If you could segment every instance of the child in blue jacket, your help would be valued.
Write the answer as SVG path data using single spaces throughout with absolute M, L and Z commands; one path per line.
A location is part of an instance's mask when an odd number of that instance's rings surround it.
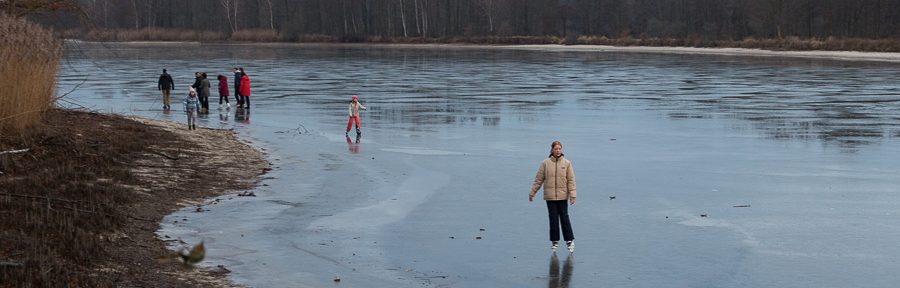
M 184 110 L 187 114 L 189 130 L 196 130 L 197 114 L 200 109 L 199 99 L 197 96 L 196 90 L 190 86 L 188 95 L 183 102 L 184 104 Z

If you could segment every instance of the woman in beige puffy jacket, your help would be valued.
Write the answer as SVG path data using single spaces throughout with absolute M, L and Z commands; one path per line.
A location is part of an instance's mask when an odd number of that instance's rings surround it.
M 576 188 L 574 172 L 572 168 L 571 162 L 564 158 L 562 151 L 562 144 L 558 141 L 554 141 L 551 145 L 551 151 L 550 156 L 541 163 L 534 180 L 529 196 L 529 201 L 533 201 L 534 197 L 539 189 L 543 186 L 543 198 L 547 204 L 549 217 L 551 249 L 555 252 L 558 247 L 560 224 L 561 224 L 564 239 L 570 252 L 574 252 L 574 237 L 568 213 L 568 204 L 574 205 L 576 197 Z

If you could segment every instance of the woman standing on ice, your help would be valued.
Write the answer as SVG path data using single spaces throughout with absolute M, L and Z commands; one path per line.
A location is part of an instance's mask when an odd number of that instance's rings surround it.
M 571 162 L 567 160 L 562 152 L 562 144 L 558 141 L 551 142 L 551 152 L 548 158 L 543 161 L 540 165 L 536 175 L 529 196 L 529 201 L 533 201 L 534 197 L 543 184 L 543 198 L 546 202 L 549 216 L 551 249 L 554 253 L 558 247 L 560 223 L 562 227 L 563 236 L 569 252 L 574 252 L 574 237 L 568 213 L 568 204 L 575 205 L 576 191 L 575 177 Z

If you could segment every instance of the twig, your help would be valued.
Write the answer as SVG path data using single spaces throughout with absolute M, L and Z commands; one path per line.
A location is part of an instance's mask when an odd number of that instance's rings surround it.
M 298 124 L 298 127 L 294 129 L 292 129 L 277 131 L 274 133 L 282 133 L 295 132 L 298 134 L 300 134 L 309 133 L 308 129 L 306 129 L 304 125 L 300 124 Z M 301 130 L 302 128 L 302 132 Z
M 0 194 L 0 195 L 16 197 L 27 198 L 45 200 L 52 200 L 70 203 L 75 203 L 77 204 L 81 202 L 63 199 L 55 198 L 44 196 L 22 195 L 20 194 L 0 193 Z
M 4 151 L 0 152 L 0 155 L 9 154 L 23 153 L 31 150 L 29 149 L 31 148 L 24 148 L 26 149 L 12 150 Z
M 150 152 L 154 154 L 156 154 L 162 156 L 171 160 L 179 160 L 179 158 L 167 155 L 161 152 L 151 150 Z
M 46 200 L 48 201 L 48 208 L 50 200 L 77 204 L 79 204 L 83 202 L 56 198 L 45 196 L 39 196 L 27 195 L 4 193 L 0 193 L 0 195 L 16 197 Z M 61 207 L 79 212 L 87 213 L 98 214 L 109 217 L 115 217 L 117 216 L 106 213 L 99 213 L 95 211 L 91 211 L 79 209 L 77 207 L 59 206 L 57 207 Z M 149 219 L 142 218 L 131 215 L 127 213 L 122 213 L 122 215 L 132 219 L 150 222 L 156 222 L 156 221 Z M 91 203 L 90 201 L 85 203 Z
M 20 262 L 10 261 L 0 261 L 0 266 L 8 266 L 17 267 L 21 267 L 24 265 Z
M 76 90 L 85 83 L 86 83 L 87 79 L 88 78 L 84 78 L 81 83 L 78 84 L 69 91 L 59 96 L 57 96 L 53 99 L 56 101 L 60 100 L 64 98 Z

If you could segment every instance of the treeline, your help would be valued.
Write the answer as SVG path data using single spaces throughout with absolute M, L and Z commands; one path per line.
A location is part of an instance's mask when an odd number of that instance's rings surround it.
M 77 29 L 132 29 L 159 28 L 208 31 L 229 35 L 241 30 L 262 29 L 274 32 L 283 41 L 294 41 L 308 35 L 320 35 L 338 37 L 414 37 L 435 38 L 464 37 L 555 36 L 560 38 L 586 36 L 611 38 L 662 38 L 737 41 L 749 38 L 764 39 L 779 39 L 790 37 L 809 39 L 839 38 L 900 39 L 900 0 L 189 0 L 77 0 L 83 11 L 83 17 L 71 16 L 53 19 L 58 30 Z

